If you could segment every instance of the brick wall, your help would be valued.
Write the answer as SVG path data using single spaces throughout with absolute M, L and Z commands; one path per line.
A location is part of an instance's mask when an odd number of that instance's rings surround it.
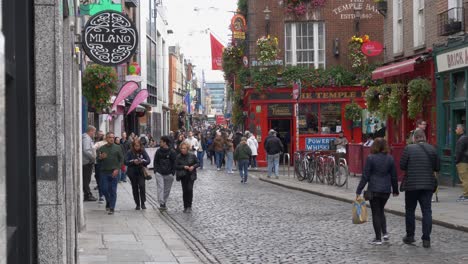
M 388 12 L 384 22 L 385 52 L 385 61 L 389 62 L 411 56 L 415 56 L 432 48 L 434 43 L 442 43 L 446 41 L 447 37 L 443 36 L 439 36 L 438 27 L 438 14 L 448 9 L 448 0 L 425 0 L 425 45 L 417 50 L 414 46 L 413 5 L 413 0 L 403 0 L 403 53 L 399 54 L 393 54 L 393 20 L 394 14 L 393 5 L 393 1 L 388 1 Z
M 282 3 L 287 1 L 269 0 L 248 0 L 248 36 L 250 55 L 250 61 L 256 60 L 255 52 L 256 48 L 255 42 L 259 38 L 265 35 L 266 26 L 265 17 L 263 11 L 267 6 L 272 12 L 270 16 L 270 35 L 277 36 L 279 40 L 281 52 L 278 58 L 285 61 L 284 54 L 284 26 L 285 22 L 305 21 L 322 21 L 325 23 L 326 51 L 326 62 L 327 67 L 334 65 L 341 65 L 349 67 L 349 61 L 347 55 L 347 44 L 350 38 L 356 34 L 355 30 L 353 5 L 362 5 L 363 9 L 362 19 L 360 21 L 360 34 L 368 34 L 372 40 L 383 42 L 383 16 L 378 13 L 375 4 L 373 0 L 330 0 L 326 1 L 326 5 L 317 12 L 313 8 L 309 8 L 306 14 L 297 18 L 286 13 Z M 339 56 L 333 55 L 333 42 L 337 37 L 339 40 Z M 383 55 L 371 58 L 370 62 L 382 61 Z

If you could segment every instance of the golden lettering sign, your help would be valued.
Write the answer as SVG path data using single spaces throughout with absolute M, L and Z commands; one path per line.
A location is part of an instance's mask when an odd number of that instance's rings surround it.
M 316 93 L 302 93 L 301 95 L 301 99 L 335 99 L 352 98 L 356 98 L 358 95 L 354 92 L 318 92 Z

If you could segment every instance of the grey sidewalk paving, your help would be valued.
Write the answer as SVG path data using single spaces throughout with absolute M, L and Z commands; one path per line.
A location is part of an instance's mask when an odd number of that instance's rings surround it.
M 355 192 L 361 177 L 349 176 L 348 188 L 344 187 L 338 187 L 314 182 L 309 184 L 306 180 L 301 182 L 294 178 L 294 172 L 291 166 L 290 177 L 284 174 L 283 167 L 280 170 L 280 175 L 279 179 L 271 178 L 266 178 L 266 170 L 261 169 L 257 171 L 252 170 L 248 173 L 257 177 L 263 181 L 268 182 L 288 188 L 299 190 L 351 203 L 355 197 Z M 433 223 L 451 228 L 468 232 L 468 202 L 456 202 L 456 199 L 462 194 L 462 190 L 459 186 L 454 187 L 440 186 L 438 195 L 439 201 L 432 204 Z M 404 192 L 397 197 L 391 197 L 387 203 L 386 207 L 386 211 L 403 216 L 405 212 L 404 197 Z M 416 212 L 418 219 L 422 218 L 419 207 Z
M 144 210 L 136 211 L 133 199 L 130 183 L 123 183 L 118 185 L 118 190 L 116 210 L 115 215 L 108 215 L 105 211 L 105 204 L 100 204 L 96 202 L 85 202 L 86 230 L 78 235 L 79 243 L 79 259 L 81 264 L 100 263 L 145 263 L 149 264 L 162 263 L 200 263 L 191 250 L 187 247 L 182 238 L 167 225 L 161 217 L 159 211 L 148 204 L 148 209 Z

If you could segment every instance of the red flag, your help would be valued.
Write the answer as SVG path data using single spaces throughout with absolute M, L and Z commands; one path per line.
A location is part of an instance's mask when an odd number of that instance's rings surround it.
M 222 70 L 222 55 L 224 47 L 223 44 L 222 44 L 210 33 L 211 50 L 212 60 L 212 70 Z

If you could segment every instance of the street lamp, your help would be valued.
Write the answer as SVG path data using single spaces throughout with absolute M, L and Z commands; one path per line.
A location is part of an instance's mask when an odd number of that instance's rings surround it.
M 272 11 L 270 10 L 269 9 L 267 5 L 264 11 L 263 9 L 263 13 L 265 14 L 265 19 L 266 23 L 265 28 L 266 26 L 266 33 L 267 37 L 269 35 L 270 27 L 270 15 Z
M 355 32 L 358 33 L 359 33 L 360 30 L 359 29 L 360 21 L 362 13 L 362 5 L 356 4 L 354 6 L 354 12 Z

